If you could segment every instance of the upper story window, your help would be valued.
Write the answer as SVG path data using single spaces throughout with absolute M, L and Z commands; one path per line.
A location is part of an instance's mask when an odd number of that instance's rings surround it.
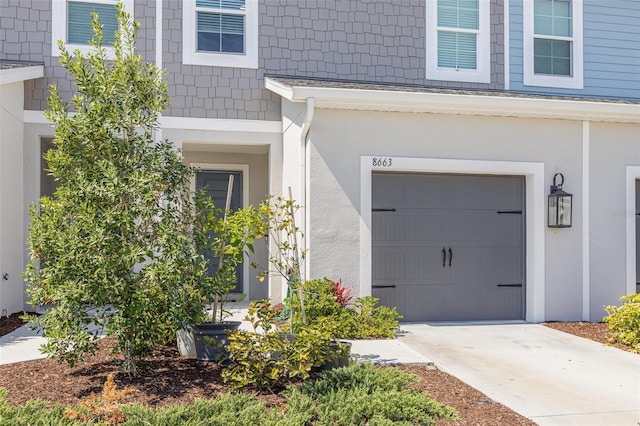
M 583 65 L 582 52 L 582 0 L 527 0 L 524 5 L 523 35 L 524 39 L 524 85 L 563 88 L 572 88 L 583 89 L 582 69 Z
M 103 30 L 103 44 L 107 49 L 107 55 L 113 55 L 113 49 L 109 47 L 113 45 L 115 32 L 118 27 L 116 6 L 117 0 L 53 0 L 52 5 L 52 56 L 59 56 L 58 40 L 63 40 L 68 50 L 80 49 L 84 54 L 90 50 L 89 41 L 93 38 L 92 19 L 92 13 L 98 13 Z M 126 11 L 133 16 L 133 0 L 124 1 Z
M 258 0 L 185 0 L 183 4 L 183 62 L 187 64 L 249 68 L 258 68 L 257 46 L 258 42 Z
M 490 83 L 490 42 L 489 27 L 490 15 L 489 0 L 427 0 L 426 6 L 427 38 L 427 55 L 426 78 L 439 80 L 486 83 Z

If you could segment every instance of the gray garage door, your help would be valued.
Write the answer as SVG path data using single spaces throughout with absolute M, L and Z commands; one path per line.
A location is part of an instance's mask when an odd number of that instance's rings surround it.
M 513 176 L 489 176 L 376 173 L 372 176 L 373 187 L 372 200 L 372 292 L 383 304 L 396 307 L 406 321 L 506 320 L 524 318 L 524 178 Z

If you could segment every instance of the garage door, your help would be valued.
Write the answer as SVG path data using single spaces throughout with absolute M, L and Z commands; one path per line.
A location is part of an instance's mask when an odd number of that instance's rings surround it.
M 404 321 L 444 321 L 524 319 L 524 178 L 517 176 L 488 176 L 375 173 L 372 177 L 372 294 L 387 306 L 395 306 L 404 317 Z

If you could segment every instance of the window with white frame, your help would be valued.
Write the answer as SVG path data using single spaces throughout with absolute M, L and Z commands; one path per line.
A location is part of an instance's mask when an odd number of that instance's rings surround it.
M 426 4 L 427 40 L 427 54 L 426 79 L 486 83 L 490 83 L 490 13 L 489 0 L 427 0 Z
M 582 70 L 583 66 L 582 51 L 582 0 L 526 0 L 524 4 L 523 41 L 524 55 L 524 84 L 534 86 L 582 89 L 583 84 Z
M 258 0 L 184 0 L 183 5 L 183 62 L 187 64 L 249 68 L 258 68 Z
M 112 47 L 114 40 L 114 34 L 118 27 L 116 5 L 118 0 L 53 0 L 52 5 L 52 56 L 59 56 L 58 40 L 63 40 L 68 50 L 80 49 L 84 53 L 89 52 L 89 40 L 93 39 L 92 13 L 98 14 L 103 30 L 103 44 L 107 49 L 107 55 L 113 55 Z M 125 10 L 133 16 L 133 0 L 124 0 Z

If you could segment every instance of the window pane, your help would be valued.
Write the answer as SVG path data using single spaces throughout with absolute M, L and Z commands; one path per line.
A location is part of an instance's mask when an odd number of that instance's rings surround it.
M 534 34 L 572 37 L 572 31 L 571 0 L 535 0 L 534 7 Z
M 437 9 L 437 24 L 441 27 L 473 29 L 479 29 L 479 9 L 478 0 L 438 0 Z
M 537 74 L 571 76 L 572 72 L 571 57 L 571 42 L 560 40 L 553 40 L 536 38 L 534 41 L 534 73 Z
M 236 10 L 244 10 L 245 0 L 196 0 L 196 7 L 211 8 L 225 9 Z
M 555 17 L 553 20 L 553 35 L 557 36 L 570 37 L 572 36 L 572 22 L 571 18 Z
M 456 69 L 477 69 L 477 35 L 475 34 L 448 32 L 440 31 L 438 34 L 438 67 Z
M 99 15 L 100 22 L 103 27 L 103 45 L 108 46 L 113 45 L 115 31 L 118 29 L 117 16 L 115 5 L 101 4 L 78 2 L 69 2 L 68 7 L 67 42 L 71 44 L 87 44 L 93 37 L 93 32 L 91 24 L 92 20 L 91 14 L 94 12 Z
M 228 15 L 222 14 L 197 12 L 198 51 L 206 51 L 236 53 L 244 53 L 244 23 L 245 17 L 240 15 Z
M 458 67 L 462 69 L 476 69 L 477 36 L 474 34 L 462 33 L 458 33 Z
M 438 67 L 455 69 L 457 64 L 456 43 L 457 45 L 456 33 L 450 32 L 438 32 Z

